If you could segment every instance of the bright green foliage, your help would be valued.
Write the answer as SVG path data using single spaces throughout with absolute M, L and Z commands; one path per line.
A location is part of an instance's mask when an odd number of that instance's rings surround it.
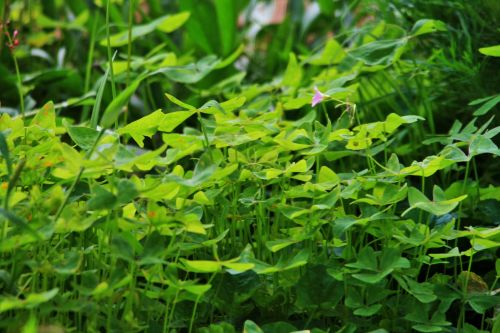
M 158 30 L 167 33 L 173 32 L 179 28 L 188 20 L 189 16 L 189 12 L 183 12 L 173 15 L 167 15 L 159 18 L 147 24 L 134 26 L 131 31 L 131 41 L 144 36 L 150 33 L 155 30 Z M 128 41 L 128 31 L 123 31 L 123 32 L 110 36 L 110 45 L 113 47 L 117 47 L 127 45 Z M 107 39 L 103 39 L 100 43 L 103 47 L 107 45 Z
M 494 46 L 484 47 L 479 49 L 479 53 L 480 52 L 485 55 L 489 56 L 500 57 L 500 45 L 496 45 Z

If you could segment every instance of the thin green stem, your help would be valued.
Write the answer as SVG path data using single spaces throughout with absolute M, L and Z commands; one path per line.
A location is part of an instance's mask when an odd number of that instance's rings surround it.
M 6 28 L 4 28 L 4 32 L 7 37 L 8 41 L 8 45 L 10 45 L 11 49 L 11 53 L 13 60 L 15 68 L 17 81 L 17 88 L 20 101 L 20 110 L 21 116 L 24 122 L 25 109 L 23 92 L 22 91 L 22 80 L 16 55 L 15 54 L 15 49 L 14 42 L 10 34 L 10 33 L 7 32 Z
M 61 214 L 63 210 L 69 201 L 69 199 L 77 183 L 79 182 L 82 175 L 85 169 L 85 167 L 81 166 L 78 173 L 73 182 L 68 190 L 64 199 L 54 217 L 54 221 L 57 221 Z M 99 133 L 93 145 L 89 151 L 87 153 L 85 157 L 86 159 L 90 158 L 90 157 L 97 146 L 98 143 L 101 137 L 104 132 L 103 128 Z
M 130 83 L 131 64 L 132 50 L 132 37 L 133 17 L 135 5 L 135 1 L 133 0 L 129 0 L 128 17 L 128 30 L 127 53 L 127 60 L 126 79 L 127 87 Z M 128 120 L 128 118 L 129 110 L 128 105 L 124 113 L 124 123 L 127 124 Z
M 22 159 L 21 159 L 13 173 L 9 181 L 8 185 L 4 199 L 4 204 L 3 206 L 5 211 L 9 211 L 9 206 L 10 196 L 12 192 L 12 191 L 15 187 L 23 169 L 24 169 L 26 163 L 26 159 L 24 158 Z M 7 235 L 8 225 L 8 220 L 6 219 L 3 224 L 2 232 L 0 240 L 4 240 L 5 239 Z
M 465 172 L 464 181 L 462 187 L 461 192 L 463 195 L 466 191 L 470 169 L 470 161 L 472 160 L 468 160 L 466 164 L 466 168 Z M 459 204 L 458 209 L 458 213 L 456 230 L 459 231 L 461 227 L 461 221 L 463 202 L 462 200 Z M 457 261 L 455 257 L 454 264 L 454 276 L 456 279 L 457 275 Z M 458 238 L 456 238 L 454 243 L 454 247 L 457 247 L 458 243 Z M 462 266 L 460 262 L 460 270 L 462 270 Z
M 110 20 L 109 16 L 110 12 L 110 4 L 111 0 L 107 0 L 106 9 L 106 31 L 107 45 L 108 65 L 110 69 L 111 84 L 112 92 L 113 99 L 115 99 L 117 95 L 116 90 L 114 78 L 114 74 L 113 63 L 111 47 L 110 32 Z
M 127 52 L 127 68 L 126 73 L 127 77 L 126 78 L 127 86 L 130 82 L 130 74 L 131 65 L 132 43 L 132 33 L 133 19 L 133 15 L 134 11 L 133 10 L 135 6 L 135 1 L 133 0 L 129 0 L 128 27 L 128 31 Z
M 190 321 L 188 333 L 192 333 L 198 305 L 200 300 L 203 295 L 204 294 L 200 294 L 196 299 L 193 309 Z M 207 283 L 209 286 L 217 274 L 215 271 L 211 276 Z
M 98 20 L 97 15 L 95 15 L 93 21 L 90 39 L 88 55 L 87 56 L 87 60 L 85 76 L 84 91 L 88 92 L 90 88 L 90 83 L 92 70 L 92 66 L 94 58 L 95 43 Z M 81 122 L 85 121 L 88 117 L 89 112 L 90 110 L 90 106 L 86 106 L 83 110 L 82 115 L 80 119 Z

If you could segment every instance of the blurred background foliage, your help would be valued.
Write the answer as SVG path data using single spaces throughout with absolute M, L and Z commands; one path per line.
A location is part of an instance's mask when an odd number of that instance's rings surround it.
M 500 82 L 498 71 L 498 58 L 486 57 L 477 51 L 481 47 L 498 44 L 500 3 L 494 0 L 442 0 L 420 1 L 398 0 L 389 1 L 373 0 L 268 1 L 194 0 L 172 1 L 167 0 L 129 1 L 113 0 L 110 5 L 111 34 L 126 31 L 130 9 L 133 10 L 133 24 L 144 24 L 169 13 L 191 12 L 185 27 L 168 35 L 158 31 L 134 41 L 132 52 L 134 56 L 152 55 L 163 50 L 174 53 L 178 64 L 184 64 L 208 54 L 226 57 L 243 44 L 245 48 L 235 65 L 211 73 L 205 80 L 194 85 L 196 89 L 210 87 L 220 79 L 245 70 L 245 83 L 270 81 L 285 69 L 290 51 L 306 57 L 321 48 L 328 39 L 334 38 L 344 47 L 356 47 L 376 26 L 381 33 L 377 38 L 390 38 L 410 29 L 415 22 L 423 18 L 433 18 L 445 22 L 448 28 L 446 32 L 421 39 L 413 45 L 414 51 L 408 55 L 418 62 L 410 76 L 416 79 L 430 73 L 422 83 L 427 89 L 426 101 L 415 101 L 419 104 L 426 103 L 439 116 L 437 121 L 446 124 L 458 115 L 467 116 L 469 102 L 477 97 L 494 95 Z M 1 0 L 0 12 L 4 22 L 10 21 L 10 29 L 18 29 L 22 44 L 15 50 L 20 63 L 28 106 L 34 108 L 50 98 L 59 101 L 84 95 L 101 74 L 106 64 L 106 44 L 98 42 L 105 39 L 105 1 Z M 3 39 L 0 47 L 1 55 L 0 78 L 2 110 L 14 112 L 18 102 L 15 91 L 15 74 L 10 55 Z M 166 89 L 176 91 L 168 82 L 151 82 L 149 103 L 157 107 L 166 106 L 162 93 Z M 94 25 L 96 42 L 90 78 L 86 70 Z M 403 92 L 410 98 L 417 98 L 414 85 Z M 127 45 L 117 48 L 119 60 L 127 51 Z M 77 115 L 81 109 L 73 109 L 72 114 Z M 106 90 L 108 102 L 111 96 Z

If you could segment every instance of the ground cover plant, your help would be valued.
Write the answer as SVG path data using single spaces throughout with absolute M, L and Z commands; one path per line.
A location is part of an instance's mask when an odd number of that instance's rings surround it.
M 0 1 L 1 34 L 0 45 L 0 330 L 7 332 L 268 332 L 499 332 L 500 210 L 498 127 L 500 49 L 499 6 L 496 1 L 255 1 L 195 0 L 7 1 Z

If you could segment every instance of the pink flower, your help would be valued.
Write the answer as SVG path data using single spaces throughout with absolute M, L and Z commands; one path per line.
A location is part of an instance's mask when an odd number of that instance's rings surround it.
M 315 93 L 312 99 L 312 104 L 311 102 L 312 107 L 314 107 L 321 102 L 322 102 L 326 95 L 325 95 L 319 91 L 319 90 L 315 85 L 314 90 Z

